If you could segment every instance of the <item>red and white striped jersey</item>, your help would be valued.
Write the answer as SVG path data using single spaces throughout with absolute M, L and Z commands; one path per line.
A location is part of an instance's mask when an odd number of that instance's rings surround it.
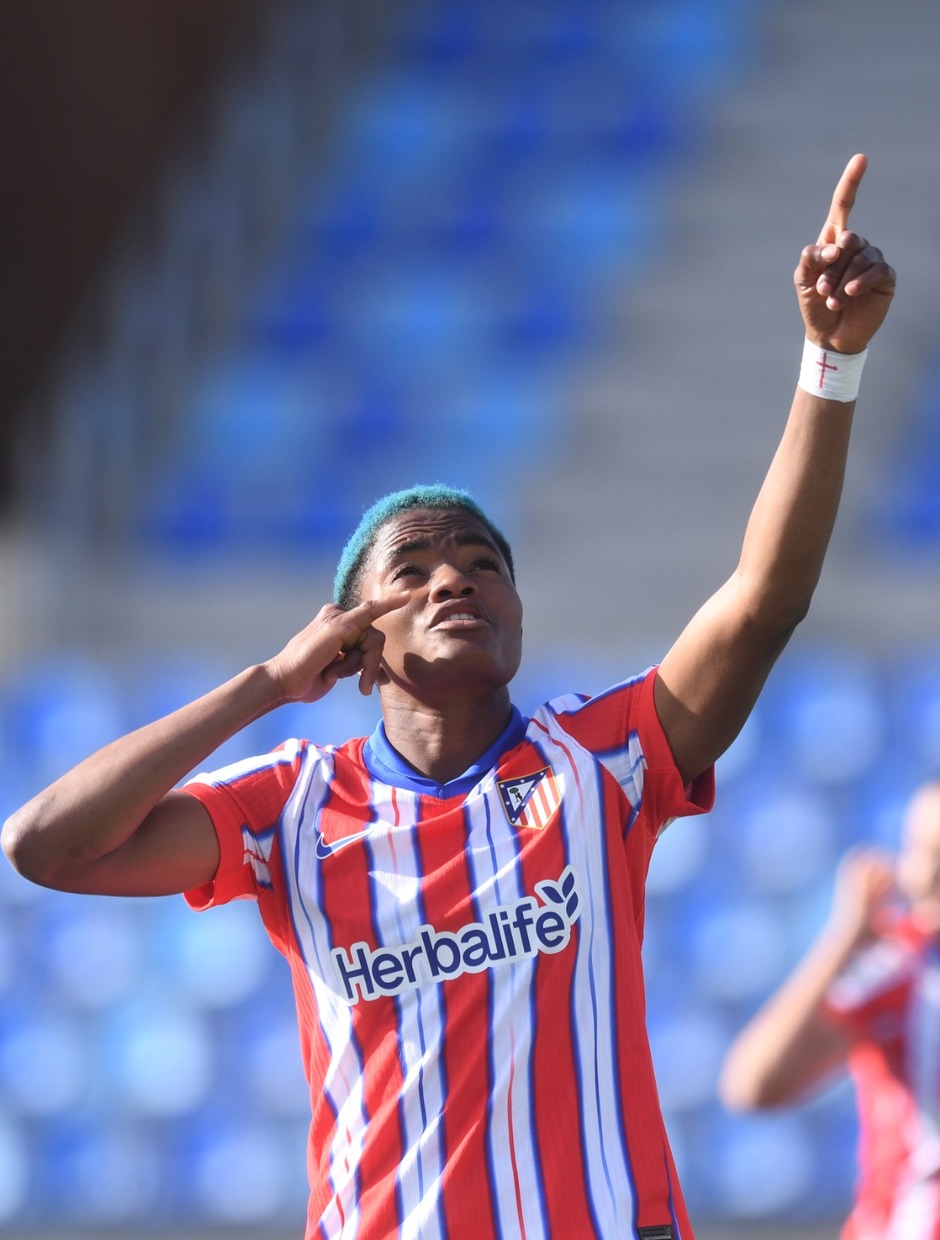
M 856 1087 L 860 1132 L 858 1182 L 854 1207 L 842 1233 L 843 1240 L 940 1240 L 940 950 L 907 920 L 897 924 L 857 956 L 830 989 L 826 1004 L 830 1016 L 853 1038 L 848 1064 Z
M 214 882 L 185 896 L 196 909 L 246 896 L 256 898 L 269 936 L 290 962 L 313 1112 L 308 1153 L 311 1192 L 306 1236 L 379 1240 L 392 1236 L 524 1240 L 628 1236 L 644 1240 L 690 1240 L 692 1235 L 661 1116 L 647 1038 L 641 958 L 645 877 L 656 836 L 671 818 L 711 808 L 713 772 L 685 789 L 655 712 L 652 671 L 590 699 L 573 695 L 553 700 L 525 719 L 516 711 L 496 744 L 463 776 L 443 786 L 417 775 L 392 749 L 382 731 L 333 748 L 292 740 L 273 753 L 199 777 L 186 788 L 207 806 L 219 836 L 222 858 Z

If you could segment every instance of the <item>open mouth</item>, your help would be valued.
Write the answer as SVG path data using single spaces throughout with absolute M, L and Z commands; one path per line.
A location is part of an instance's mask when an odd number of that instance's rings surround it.
M 482 626 L 488 623 L 483 617 L 476 613 L 462 611 L 451 613 L 443 617 L 432 626 L 436 628 L 447 627 L 455 627 Z

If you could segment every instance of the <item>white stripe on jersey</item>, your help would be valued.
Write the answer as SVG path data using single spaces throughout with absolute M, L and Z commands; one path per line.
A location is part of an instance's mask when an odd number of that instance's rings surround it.
M 536 1164 L 537 1144 L 533 1137 L 533 1113 L 528 1066 L 531 1057 L 533 1024 L 531 1009 L 535 960 L 528 959 L 488 970 L 489 1040 L 487 1051 L 491 1088 L 488 1130 L 488 1161 L 498 1220 L 497 1232 L 503 1240 L 542 1240 L 547 1234 L 541 1171 Z M 516 834 L 506 820 L 492 775 L 484 783 L 485 794 L 470 802 L 470 836 L 468 852 L 477 919 L 482 920 L 490 909 L 508 904 L 531 893 L 524 890 Z M 523 1220 L 518 1219 L 521 1204 Z
M 420 986 L 394 996 L 403 1074 L 402 1105 L 404 1154 L 396 1176 L 402 1214 L 401 1237 L 432 1240 L 442 1234 L 440 1188 L 445 1163 L 441 1122 L 445 1098 L 443 1061 L 438 1052 L 444 1041 L 444 998 L 441 986 Z M 425 918 L 420 897 L 422 873 L 413 824 L 415 813 L 415 794 L 400 789 L 395 791 L 395 805 L 389 787 L 372 781 L 369 794 L 378 815 L 396 824 L 401 810 L 408 826 L 373 835 L 369 840 L 371 887 L 375 922 L 382 945 L 411 942 Z
M 918 970 L 918 958 L 910 946 L 893 939 L 881 939 L 859 952 L 833 982 L 827 993 L 827 1002 L 837 1011 L 850 1013 L 892 987 L 901 984 Z
M 282 817 L 282 849 L 286 887 L 294 929 L 313 988 L 320 1027 L 330 1052 L 330 1061 L 322 1087 L 336 1119 L 330 1154 L 330 1179 L 335 1195 L 321 1221 L 329 1236 L 342 1240 L 353 1240 L 358 1229 L 359 1215 L 357 1183 L 358 1166 L 367 1127 L 363 1095 L 362 1056 L 352 1036 L 351 1010 L 323 980 L 332 976 L 330 932 L 322 912 L 319 867 L 315 848 L 299 848 L 299 835 L 313 832 L 319 809 L 328 795 L 332 768 L 314 753 L 303 765 Z M 303 899 L 303 891 L 309 892 L 309 902 Z
M 302 762 L 307 756 L 300 742 L 296 739 L 287 740 L 276 752 L 243 758 L 211 772 L 203 771 L 192 776 L 187 782 L 203 784 L 212 787 L 216 787 L 228 784 L 262 770 L 267 770 L 282 765 L 291 765 L 300 757 Z
M 917 1106 L 921 1129 L 915 1164 L 917 1173 L 922 1176 L 935 1175 L 940 1169 L 940 960 L 933 958 L 926 960 L 912 999 L 910 1049 L 911 1061 L 909 1066 L 913 1093 Z
M 911 1185 L 905 1190 L 904 1195 L 892 1211 L 887 1230 L 877 1236 L 872 1236 L 870 1240 L 933 1240 L 935 1233 L 935 1221 L 938 1215 L 940 1187 L 935 1180 L 924 1180 Z
M 562 771 L 567 800 L 563 809 L 567 862 L 573 866 L 587 895 L 587 907 L 582 911 L 574 978 L 574 1010 L 571 1017 L 579 1068 L 579 1089 L 589 1193 L 600 1235 L 627 1234 L 632 1226 L 634 1191 L 628 1164 L 619 1101 L 619 1071 L 611 1021 L 596 1018 L 596 1003 L 606 1004 L 614 994 L 614 979 L 609 948 L 610 926 L 596 919 L 606 913 L 611 895 L 607 876 L 606 843 L 601 830 L 584 830 L 585 825 L 603 823 L 597 765 L 551 717 L 540 713 L 540 722 L 548 725 L 553 742 L 550 750 L 541 735 L 538 746 L 555 771 Z M 580 829 L 568 830 L 568 823 L 577 824 Z
M 643 778 L 646 768 L 646 760 L 642 750 L 638 733 L 632 732 L 624 748 L 603 755 L 600 760 L 624 790 L 635 812 L 642 800 Z

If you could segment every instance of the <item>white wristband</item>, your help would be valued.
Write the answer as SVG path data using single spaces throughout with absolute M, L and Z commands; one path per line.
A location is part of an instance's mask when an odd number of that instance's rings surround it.
M 854 401 L 858 395 L 861 377 L 868 350 L 855 354 L 843 354 L 830 350 L 826 350 L 806 339 L 804 346 L 798 382 L 798 386 L 820 398 L 844 402 Z

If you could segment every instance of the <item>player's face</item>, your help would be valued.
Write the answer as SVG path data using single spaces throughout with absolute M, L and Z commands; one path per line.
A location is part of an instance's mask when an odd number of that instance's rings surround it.
M 518 668 L 521 659 L 522 605 L 506 564 L 485 526 L 473 514 L 459 510 L 415 509 L 393 518 L 379 530 L 362 574 L 358 596 L 363 599 L 405 595 L 405 604 L 374 623 L 387 635 L 382 662 L 393 683 L 419 690 L 457 690 L 475 693 L 506 687 Z
M 909 808 L 904 825 L 902 850 L 898 862 L 898 883 L 913 905 L 918 918 L 931 933 L 940 934 L 940 784 L 931 784 L 916 794 Z

